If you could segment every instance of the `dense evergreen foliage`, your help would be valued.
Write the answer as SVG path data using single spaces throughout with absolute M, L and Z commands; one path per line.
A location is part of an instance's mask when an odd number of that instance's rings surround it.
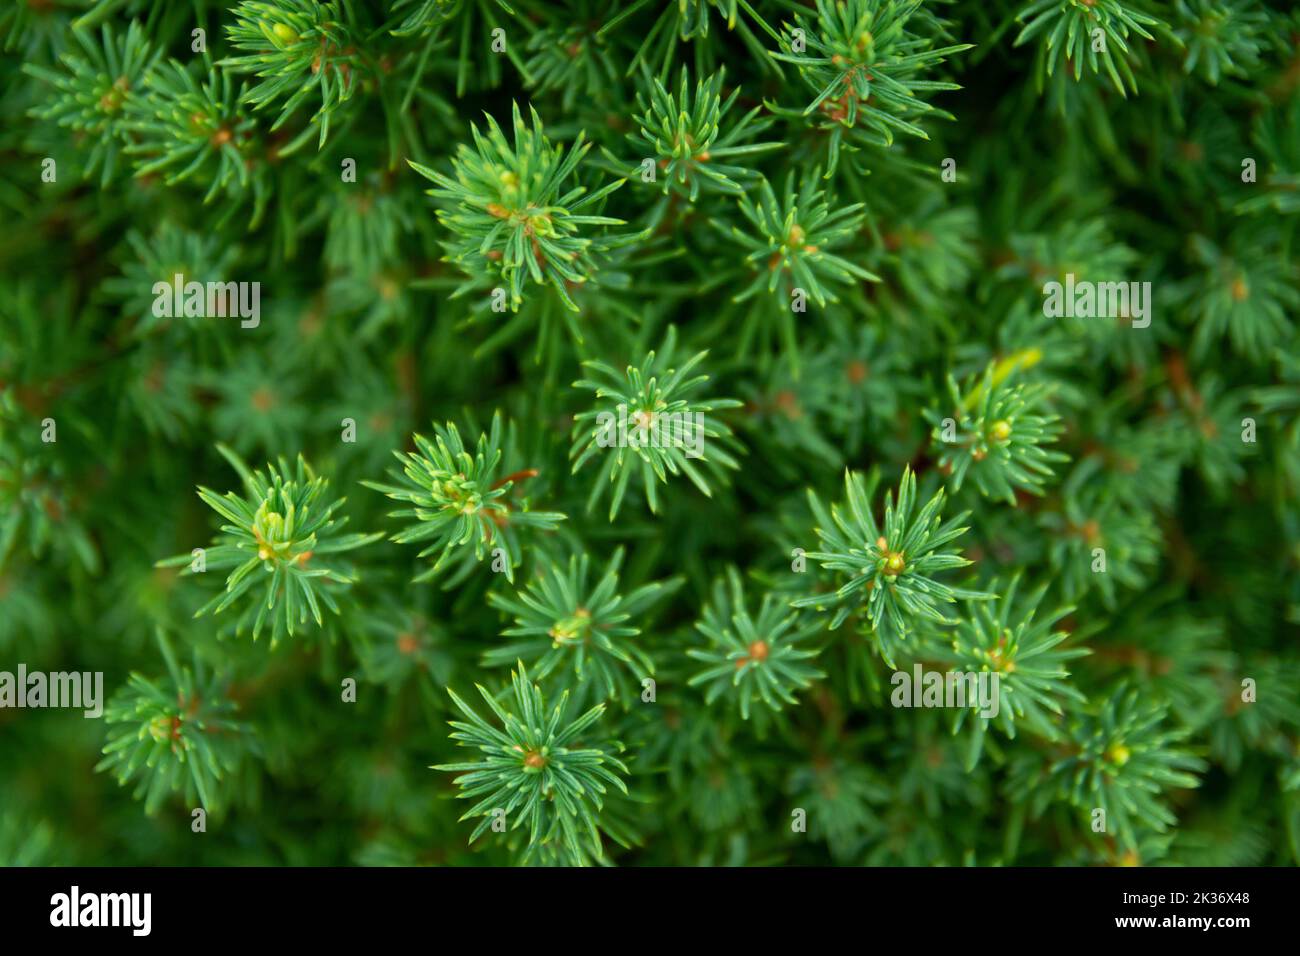
M 0 864 L 1296 864 L 1300 847 L 1300 11 L 1274 0 L 11 0 L 0 11 L 0 672 L 103 672 L 105 711 L 0 707 Z M 900 696 L 901 682 L 931 671 L 991 682 L 1001 706 Z

